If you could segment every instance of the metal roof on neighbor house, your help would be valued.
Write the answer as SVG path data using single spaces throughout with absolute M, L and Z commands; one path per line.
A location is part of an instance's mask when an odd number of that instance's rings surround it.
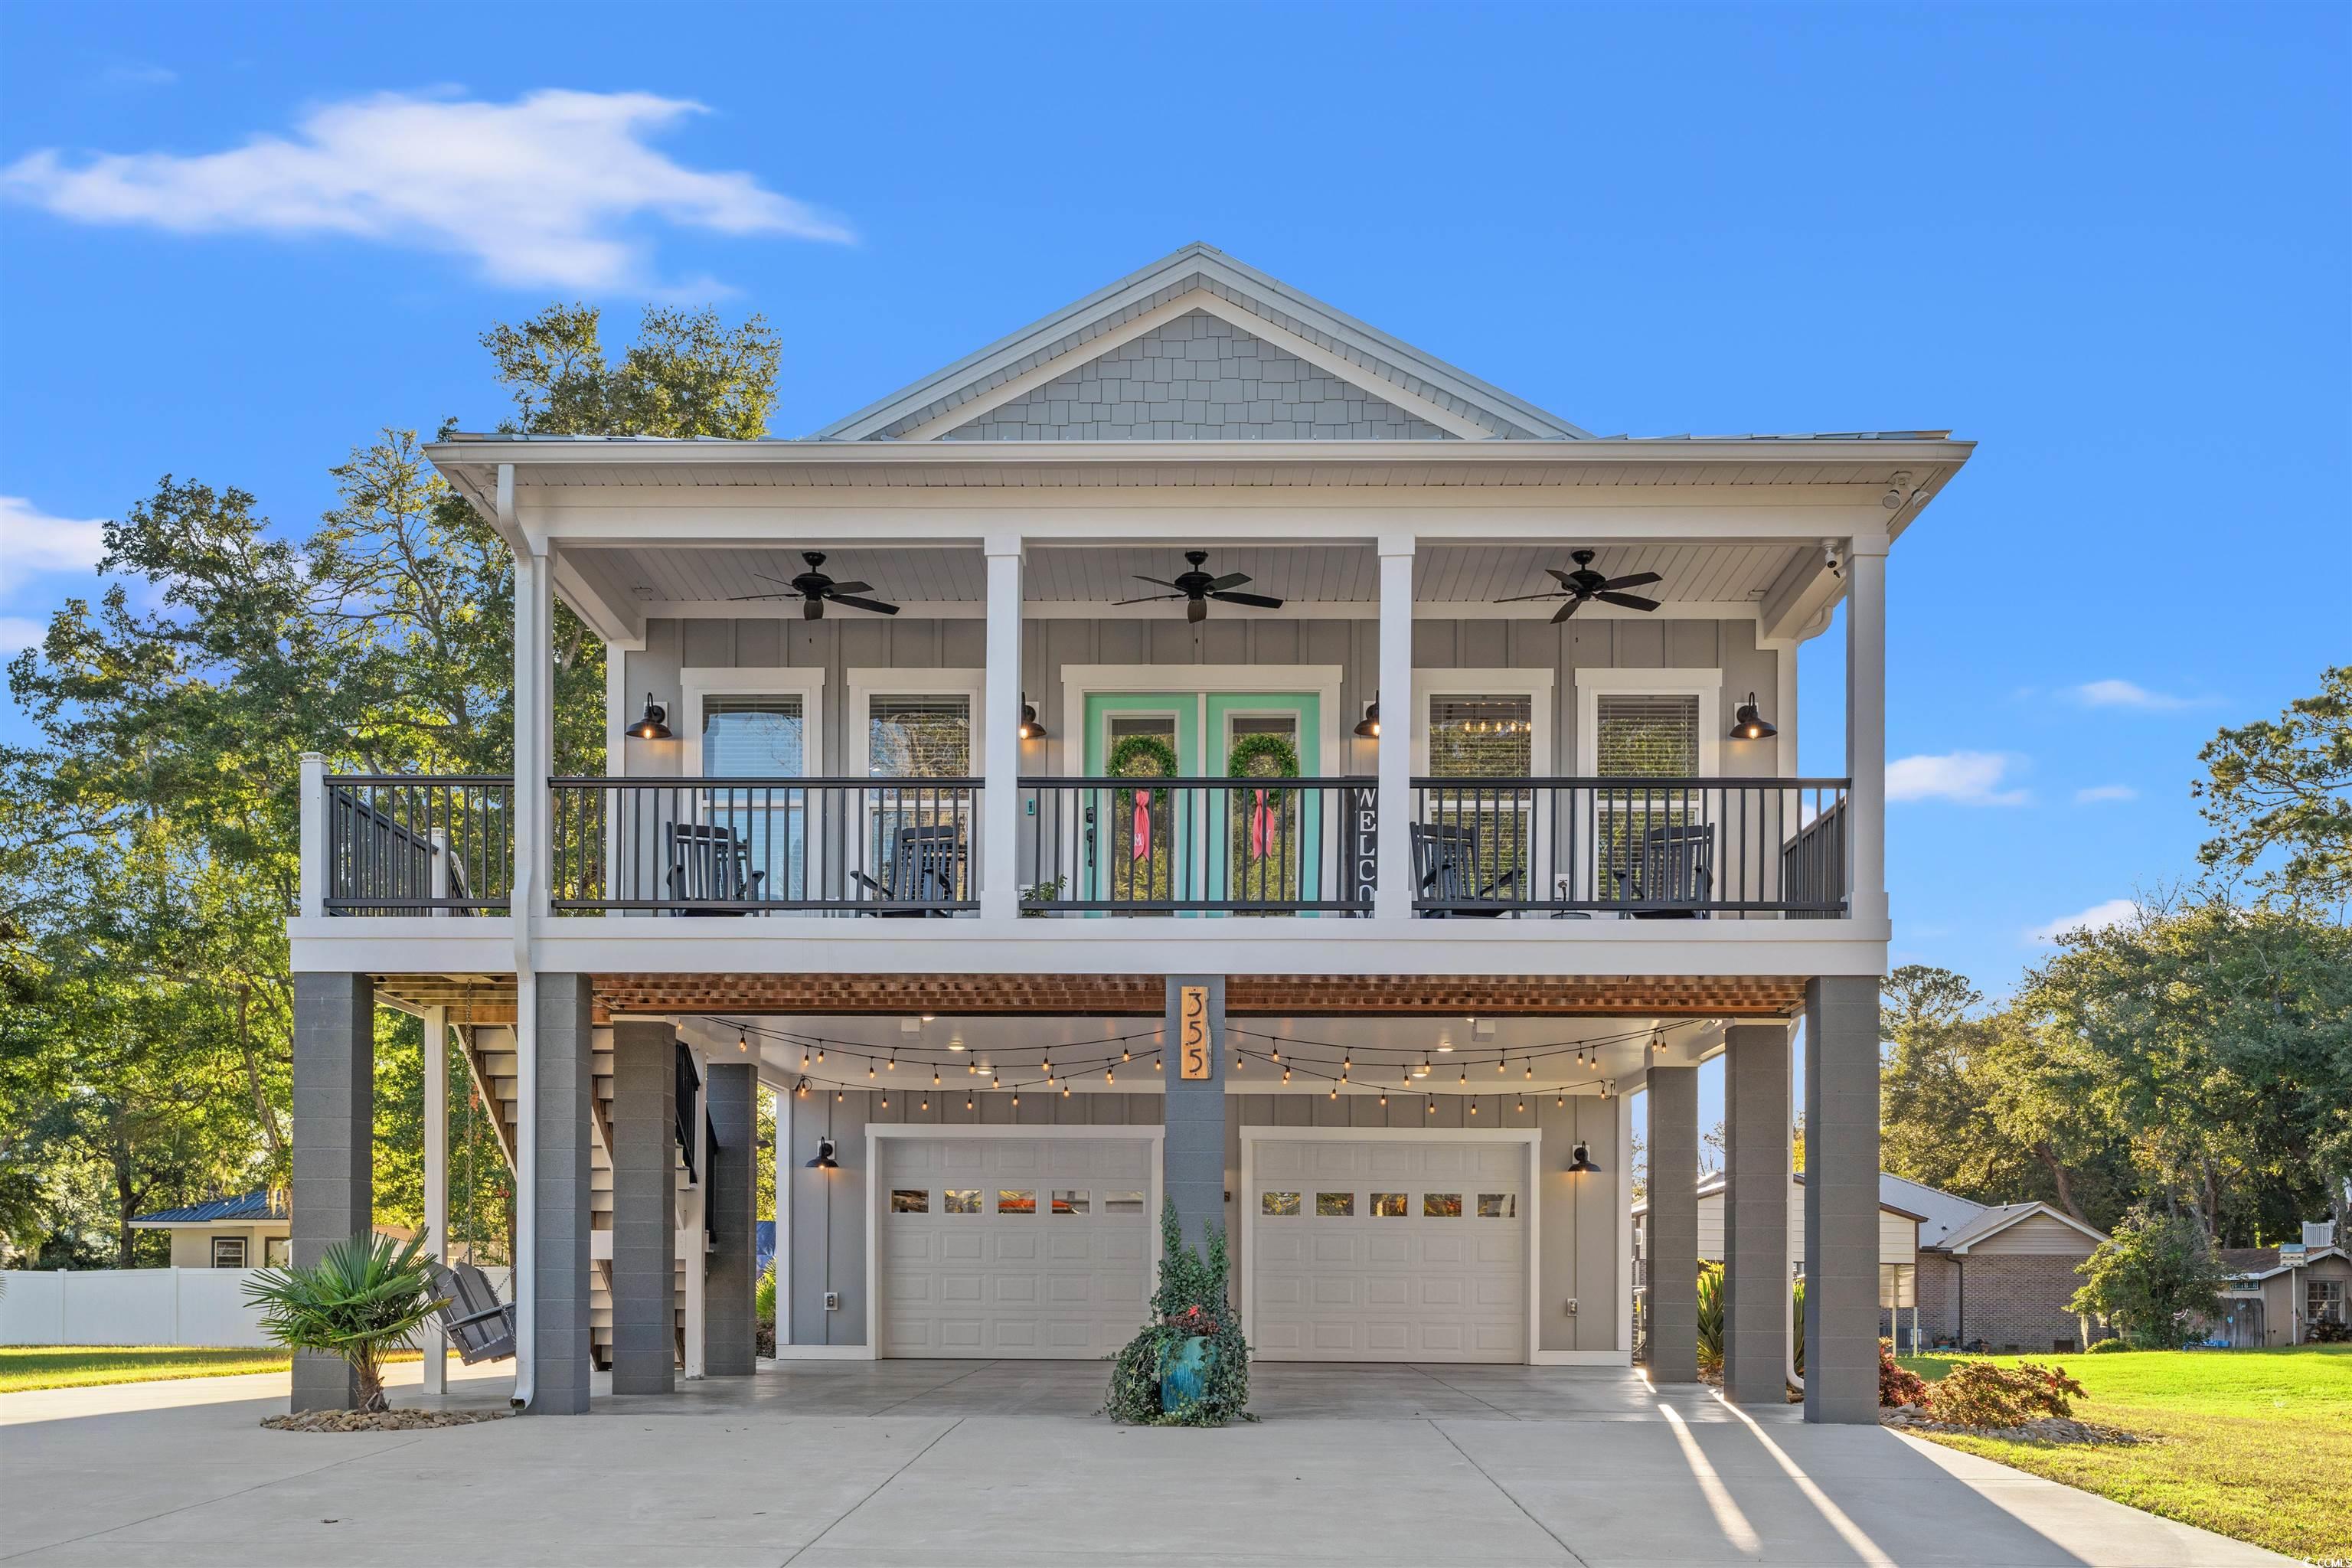
M 194 1225 L 254 1220 L 286 1220 L 289 1216 L 288 1208 L 265 1189 L 141 1215 L 129 1222 L 134 1226 Z

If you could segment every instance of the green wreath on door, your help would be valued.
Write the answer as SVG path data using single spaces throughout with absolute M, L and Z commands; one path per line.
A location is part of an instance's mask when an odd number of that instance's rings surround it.
M 1232 897 L 1239 900 L 1280 901 L 1298 896 L 1297 791 L 1264 789 L 1228 791 L 1227 825 Z M 1297 746 L 1286 735 L 1259 731 L 1236 737 L 1228 752 L 1227 776 L 1234 779 L 1295 779 L 1300 775 L 1301 764 Z

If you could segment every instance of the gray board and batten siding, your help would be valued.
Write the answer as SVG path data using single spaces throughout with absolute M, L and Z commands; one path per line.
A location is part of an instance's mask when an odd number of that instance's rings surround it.
M 1551 1095 L 1527 1095 L 1525 1112 L 1514 1112 L 1516 1093 L 1478 1096 L 1479 1115 L 1467 1113 L 1471 1097 L 1440 1092 L 1432 1115 L 1423 1096 L 1398 1089 L 1384 1108 L 1374 1094 L 1232 1094 L 1226 1130 L 1227 1231 L 1233 1242 L 1235 1290 L 1248 1289 L 1239 1247 L 1241 1127 L 1264 1127 L 1542 1131 L 1535 1179 L 1540 1184 L 1538 1349 L 1605 1351 L 1614 1346 L 1619 1274 L 1617 1103 L 1593 1095 L 1571 1096 L 1560 1106 Z M 1159 1125 L 1162 1110 L 1158 1093 L 1030 1091 L 1016 1108 L 1006 1091 L 973 1093 L 974 1110 L 965 1111 L 966 1089 L 951 1070 L 940 1090 L 892 1090 L 887 1110 L 878 1091 L 847 1090 L 836 1103 L 829 1090 L 790 1101 L 791 1339 L 798 1344 L 864 1345 L 866 1320 L 867 1123 L 1002 1125 L 1011 1133 L 1023 1127 Z M 843 1168 L 823 1175 L 804 1168 L 827 1135 L 835 1141 Z M 1576 1142 L 1584 1141 L 1602 1174 L 1572 1176 L 1564 1172 Z M 823 1310 L 826 1290 L 838 1292 L 838 1310 Z M 1148 1058 L 1139 1057 L 1136 1069 L 1149 1073 Z
M 1023 750 L 1023 771 L 1067 774 L 1076 735 L 1063 708 L 1061 669 L 1068 665 L 1181 665 L 1338 666 L 1344 755 L 1325 761 L 1326 775 L 1373 775 L 1378 744 L 1348 735 L 1378 684 L 1378 626 L 1375 620 L 1298 620 L 1222 606 L 1197 626 L 1177 619 L 1029 619 L 1023 638 L 1024 686 L 1051 739 Z M 824 771 L 837 775 L 848 756 L 848 671 L 853 668 L 980 669 L 985 663 L 985 623 L 976 619 L 889 619 L 835 609 L 823 621 L 773 618 L 649 620 L 645 649 L 626 652 L 626 700 L 677 702 L 682 668 L 824 668 L 822 754 Z M 1574 620 L 1561 626 L 1537 620 L 1423 620 L 1414 623 L 1416 668 L 1553 669 L 1552 758 L 1535 761 L 1538 772 L 1575 773 L 1578 668 L 1720 668 L 1722 722 L 1750 690 L 1758 693 L 1770 714 L 1778 691 L 1776 653 L 1757 647 L 1753 621 L 1659 618 Z M 684 763 L 684 745 L 631 745 L 628 772 L 643 777 L 675 773 Z M 1743 746 L 1738 771 L 1758 775 L 1775 773 L 1771 742 Z

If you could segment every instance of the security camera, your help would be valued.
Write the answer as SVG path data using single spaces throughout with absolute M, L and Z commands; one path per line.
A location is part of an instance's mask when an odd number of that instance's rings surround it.
M 1823 556 L 1825 566 L 1834 578 L 1843 579 L 1843 558 L 1838 544 L 1832 541 L 1825 541 L 1823 544 Z

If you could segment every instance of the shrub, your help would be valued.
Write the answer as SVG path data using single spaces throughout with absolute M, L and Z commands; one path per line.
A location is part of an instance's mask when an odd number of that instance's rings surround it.
M 1923 1405 L 1928 1402 L 1928 1384 L 1916 1374 L 1901 1366 L 1895 1359 L 1893 1341 L 1882 1338 L 1879 1342 L 1879 1405 L 1885 1408 Z
M 1724 1336 L 1725 1332 L 1724 1266 L 1718 1262 L 1702 1261 L 1699 1266 L 1696 1285 L 1697 1359 L 1701 1372 L 1720 1376 L 1725 1360 Z
M 1113 1358 L 1113 1373 L 1104 1409 L 1116 1421 L 1141 1425 L 1213 1426 L 1255 1418 L 1248 1414 L 1248 1348 L 1228 1303 L 1229 1260 L 1223 1226 L 1210 1226 L 1204 1250 L 1184 1244 L 1173 1201 L 1163 1205 L 1160 1279 L 1150 1304 L 1153 1320 Z M 1191 1341 L 1201 1340 L 1201 1387 L 1195 1397 L 1179 1400 L 1171 1410 L 1162 1396 L 1163 1373 L 1182 1365 Z
M 2119 1337 L 2112 1337 L 2094 1342 L 2089 1346 L 2084 1354 L 2104 1354 L 2127 1352 L 2135 1348 L 2129 1342 Z
M 2199 1226 L 2188 1218 L 2141 1210 L 2127 1215 L 2077 1270 L 2086 1280 L 2069 1303 L 2071 1312 L 2108 1319 L 2134 1346 L 2146 1349 L 2179 1349 L 2189 1339 L 2191 1323 L 2221 1315 L 2221 1290 L 2227 1276 Z
M 1935 1419 L 1969 1426 L 2015 1427 L 2039 1416 L 2071 1416 L 2071 1398 L 2085 1396 L 2082 1385 L 2059 1369 L 2028 1362 L 2010 1370 L 1988 1362 L 1972 1361 L 1960 1363 L 1928 1390 L 1927 1408 Z
M 755 1290 L 755 1319 L 772 1327 L 776 1321 L 777 1307 L 777 1268 L 772 1261 L 760 1277 Z
M 1806 1284 L 1804 1276 L 1799 1274 L 1793 1281 L 1793 1301 L 1791 1361 L 1794 1373 L 1801 1379 L 1805 1375 Z
M 347 1361 L 356 1377 L 360 1410 L 375 1414 L 389 1408 L 382 1383 L 383 1360 L 391 1350 L 406 1345 L 410 1335 L 447 1300 L 433 1293 L 421 1233 L 404 1242 L 374 1234 L 360 1234 L 331 1245 L 315 1266 L 261 1269 L 243 1288 L 248 1302 L 260 1309 L 262 1332 L 290 1351 L 335 1354 Z

